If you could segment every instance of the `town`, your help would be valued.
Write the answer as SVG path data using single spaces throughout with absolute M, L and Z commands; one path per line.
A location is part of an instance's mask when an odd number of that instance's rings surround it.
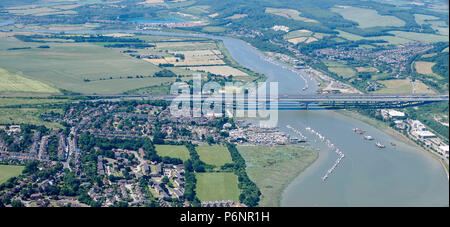
M 59 122 L 67 128 L 53 131 L 43 126 L 23 125 L 0 125 L 0 162 L 6 164 L 26 164 L 26 169 L 23 178 L 13 178 L 1 186 L 0 199 L 3 204 L 11 206 L 13 202 L 29 206 L 191 206 L 193 202 L 186 199 L 186 162 L 177 158 L 161 157 L 156 153 L 154 144 L 168 144 L 183 146 L 188 143 L 187 147 L 204 144 L 222 144 L 226 143 L 269 146 L 295 144 L 306 142 L 275 130 L 260 128 L 244 121 L 221 117 L 208 116 L 179 118 L 171 115 L 166 103 L 161 101 L 89 101 L 65 105 L 65 114 L 44 114 L 40 117 L 47 121 Z M 228 201 L 202 201 L 198 206 L 219 207 L 244 206 L 246 204 Z

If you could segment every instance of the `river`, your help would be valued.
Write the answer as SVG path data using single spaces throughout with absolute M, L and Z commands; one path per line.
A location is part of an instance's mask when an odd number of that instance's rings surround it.
M 319 159 L 310 167 L 296 178 L 285 190 L 282 195 L 281 206 L 449 206 L 449 183 L 440 163 L 429 154 L 390 135 L 355 119 L 349 118 L 328 110 L 316 110 L 312 111 L 296 110 L 288 110 L 279 112 L 279 129 L 295 136 L 285 125 L 290 125 L 303 133 L 313 147 L 320 149 Z M 263 53 L 244 42 L 234 38 L 205 35 L 195 35 L 161 32 L 142 32 L 152 34 L 205 37 L 222 40 L 233 58 L 242 65 L 254 71 L 265 74 L 268 82 L 279 82 L 279 94 L 314 93 L 318 85 L 303 73 L 303 78 L 280 64 L 268 61 Z M 310 127 L 324 135 L 344 153 L 345 157 L 325 182 L 320 179 L 339 157 L 320 141 L 315 142 L 315 137 L 304 129 Z M 371 135 L 378 141 L 386 145 L 386 149 L 380 149 L 376 147 L 374 141 L 367 141 L 352 131 L 353 128 L 360 128 L 367 131 L 366 135 Z M 305 83 L 309 83 L 309 89 L 303 91 Z M 395 147 L 389 143 L 396 143 Z M 121 31 L 125 32 L 137 32 L 135 31 Z
M 383 132 L 362 122 L 349 118 L 328 110 L 321 110 L 307 111 L 300 110 L 296 111 L 279 111 L 279 126 L 281 130 L 295 136 L 285 125 L 290 125 L 300 131 L 308 138 L 312 146 L 320 149 L 319 159 L 309 168 L 295 179 L 282 194 L 281 206 L 449 206 L 449 183 L 440 163 L 430 155 Z M 269 82 L 275 81 L 279 83 L 279 94 L 299 94 L 304 86 L 304 81 L 296 74 L 276 64 L 264 60 L 262 53 L 239 40 L 224 38 L 224 43 L 234 59 L 242 65 L 267 76 Z M 338 156 L 316 137 L 306 131 L 305 127 L 310 127 L 326 137 L 345 154 L 345 157 L 328 179 L 324 183 L 321 178 L 335 162 Z M 383 144 L 387 145 L 386 149 L 378 149 L 373 142 L 363 140 L 361 135 L 354 134 L 352 128 L 360 128 L 366 130 L 366 134 L 370 135 Z M 306 93 L 314 92 L 318 85 L 313 81 L 309 81 L 309 88 Z M 395 143 L 396 147 L 390 146 L 391 142 Z

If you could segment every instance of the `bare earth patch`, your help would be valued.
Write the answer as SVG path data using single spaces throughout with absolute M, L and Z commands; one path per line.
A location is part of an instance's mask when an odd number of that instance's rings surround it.
M 157 4 L 164 3 L 164 0 L 146 0 L 146 1 L 138 3 L 137 3 L 138 5 L 147 4 Z
M 248 16 L 247 14 L 233 14 L 235 15 L 225 18 L 228 19 L 237 19 L 244 18 Z
M 203 71 L 208 72 L 219 75 L 227 76 L 231 75 L 236 76 L 248 76 L 248 74 L 237 69 L 233 68 L 229 66 L 204 66 L 202 67 L 188 67 L 188 69 L 198 71 Z
M 419 61 L 421 62 L 416 62 L 415 65 L 416 71 L 421 74 L 430 75 L 434 74 L 433 73 L 432 68 L 436 63 L 431 62 Z

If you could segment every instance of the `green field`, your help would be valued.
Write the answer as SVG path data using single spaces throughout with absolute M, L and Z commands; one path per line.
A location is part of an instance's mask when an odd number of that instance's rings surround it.
M 166 157 L 176 158 L 180 159 L 184 161 L 188 160 L 190 158 L 189 153 L 189 152 L 185 146 L 169 145 L 155 145 L 156 150 L 158 155 L 163 157 L 168 156 Z
M 44 125 L 49 128 L 60 129 L 64 128 L 58 123 L 54 122 L 47 122 L 40 119 L 40 115 L 52 111 L 56 113 L 62 113 L 62 110 L 58 109 L 49 109 L 27 108 L 0 108 L 0 124 L 23 124 Z
M 351 68 L 347 67 L 329 67 L 328 70 L 335 73 L 344 78 L 348 78 L 356 76 L 356 72 Z
M 41 49 L 36 47 L 42 45 L 37 43 L 25 43 L 13 38 L 0 38 L 0 67 L 4 67 L 13 72 L 20 72 L 27 77 L 47 83 L 66 90 L 82 93 L 100 93 L 109 94 L 120 93 L 128 90 L 160 84 L 162 81 L 175 80 L 170 78 L 162 78 L 124 79 L 130 76 L 142 75 L 148 76 L 162 69 L 149 63 L 128 56 L 120 55 L 120 49 L 112 49 L 106 48 L 90 43 L 48 43 L 51 49 Z M 31 47 L 32 49 L 8 51 L 5 49 L 19 47 Z M 108 80 L 99 80 L 103 78 L 108 78 Z M 91 82 L 84 82 L 85 78 Z M 110 76 L 114 79 L 109 80 Z
M 18 166 L 4 165 L 0 165 L 0 184 L 4 183 L 5 182 L 10 178 L 18 176 L 23 172 L 21 171 L 25 168 L 22 166 Z
M 353 69 L 343 64 L 334 61 L 326 60 L 321 61 L 327 66 L 328 66 L 328 70 L 331 72 L 333 72 L 344 78 L 348 78 L 356 76 L 356 71 Z
M 214 26 L 206 26 L 202 28 L 202 31 L 209 32 L 224 32 L 226 29 L 224 27 Z
M 405 79 L 403 80 L 388 80 L 380 81 L 380 83 L 386 86 L 386 87 L 379 90 L 374 93 L 381 94 L 410 94 L 412 91 L 412 86 L 410 80 Z
M 207 145 L 201 145 L 196 148 L 197 152 L 200 156 L 200 160 L 206 163 L 206 164 L 213 165 L 219 167 L 223 166 L 223 165 L 228 163 L 232 163 L 231 155 L 226 147 L 221 145 L 215 145 L 211 146 Z
M 348 40 L 353 41 L 364 40 L 362 39 L 371 40 L 382 40 L 386 41 L 390 44 L 394 44 L 394 45 L 411 42 L 411 40 L 395 36 L 384 36 L 368 37 L 364 37 L 354 34 L 338 30 L 340 36 Z
M 300 16 L 301 14 L 299 11 L 291 9 L 275 8 L 266 8 L 266 13 L 275 15 L 290 19 L 295 20 L 311 23 L 318 23 L 318 21 L 304 17 Z
M 239 202 L 240 191 L 238 187 L 238 177 L 233 173 L 196 173 L 196 177 L 197 181 L 196 188 L 197 197 L 202 201 L 213 201 L 232 200 L 236 202 Z
M 59 90 L 56 89 L 44 83 L 34 80 L 25 77 L 17 74 L 12 73 L 0 67 L 0 93 L 45 93 L 60 94 Z
M 427 43 L 442 42 L 448 42 L 449 40 L 448 32 L 447 35 L 441 35 L 429 34 L 412 32 L 396 31 L 392 31 L 388 33 L 390 33 L 395 35 L 395 37 L 406 39 L 412 41 L 418 41 Z
M 60 99 L 40 98 L 33 97 L 33 98 L 16 97 L 12 97 L 6 98 L 7 97 L 2 97 L 1 99 L 0 97 L 0 107 L 12 106 L 21 105 L 26 105 L 45 104 L 65 103 L 69 101 L 68 99 Z
M 279 206 L 279 202 L 281 197 L 281 193 L 288 184 L 311 164 L 318 158 L 318 152 L 305 147 L 293 146 L 277 146 L 273 147 L 259 146 L 240 146 L 238 148 L 240 153 L 247 163 L 247 172 L 250 178 L 258 187 L 262 191 L 262 196 L 260 206 L 265 207 Z
M 358 23 L 360 28 L 367 28 L 381 26 L 381 27 L 386 26 L 400 27 L 405 25 L 405 22 L 396 17 L 392 16 L 387 16 L 381 15 L 375 10 L 356 7 L 346 6 L 342 6 L 340 7 L 332 8 L 332 11 L 336 12 L 342 15 L 346 19 L 354 21 Z

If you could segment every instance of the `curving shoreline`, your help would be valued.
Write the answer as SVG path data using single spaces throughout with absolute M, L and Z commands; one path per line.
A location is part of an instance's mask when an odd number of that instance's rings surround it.
M 443 168 L 446 175 L 447 175 L 447 179 L 449 179 L 449 170 L 448 168 L 442 159 L 435 154 L 419 145 L 412 140 L 401 133 L 393 129 L 388 126 L 383 124 L 377 120 L 361 114 L 354 111 L 341 110 L 337 111 L 333 111 L 344 116 L 351 117 L 360 121 L 368 124 L 386 133 L 387 134 L 391 135 L 404 142 L 414 147 L 432 157 L 440 162 L 442 167 Z

